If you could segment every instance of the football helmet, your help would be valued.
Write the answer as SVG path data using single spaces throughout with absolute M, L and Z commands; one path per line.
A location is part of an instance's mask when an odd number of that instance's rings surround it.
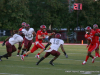
M 84 29 L 86 30 L 90 30 L 93 29 L 89 26 L 88 26 Z
M 85 29 L 86 33 L 87 34 L 91 32 L 92 28 L 89 26 L 88 25 Z
M 55 34 L 55 38 L 61 38 L 61 34 L 60 33 L 56 33 L 58 34 Z
M 27 23 L 25 27 L 30 27 L 29 23 L 28 25 Z
M 99 25 L 95 24 L 93 25 L 93 29 L 95 29 L 99 27 L 97 26 Z
M 20 31 L 17 33 L 21 36 L 25 36 L 24 35 L 22 31 Z
M 45 25 L 41 25 L 40 28 L 42 30 L 47 27 Z
M 24 22 L 23 21 L 21 25 L 23 26 L 24 25 L 25 27 L 26 23 Z

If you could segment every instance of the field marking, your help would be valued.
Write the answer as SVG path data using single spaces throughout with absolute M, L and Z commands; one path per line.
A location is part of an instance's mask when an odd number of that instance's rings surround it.
M 91 74 L 93 72 L 88 71 L 86 72 L 80 74 Z
M 0 73 L 0 74 L 9 75 L 25 75 L 23 74 L 17 74 L 5 73 Z
M 44 67 L 46 68 L 40 67 L 31 67 L 19 66 L 11 66 L 5 65 L 3 66 L 10 67 L 14 67 L 25 68 L 23 69 L 28 68 L 39 69 L 43 69 L 41 70 L 45 69 L 45 71 L 49 69 L 54 70 L 58 70 L 63 71 L 67 73 L 73 73 L 86 74 L 92 74 L 93 72 L 97 73 L 100 73 L 100 71 L 96 72 L 98 71 L 92 71 L 94 72 L 90 71 L 85 71 L 81 70 L 83 71 L 79 70 L 75 71 L 76 70 L 71 70 L 69 71 L 68 69 L 64 69 L 60 68 L 61 69 L 48 68 Z M 9 74 L 11 75 L 23 75 L 25 74 Z M 8 74 L 10 73 L 0 73 L 1 74 Z M 97 74 L 99 75 L 100 75 L 100 74 Z M 2 66 L 2 65 L 1 64 L 1 66 Z

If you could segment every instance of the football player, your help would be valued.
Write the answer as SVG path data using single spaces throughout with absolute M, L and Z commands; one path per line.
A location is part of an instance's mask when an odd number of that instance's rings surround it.
M 86 57 L 85 61 L 83 61 L 82 65 L 86 64 L 87 61 L 90 56 L 92 58 L 92 62 L 93 64 L 96 57 L 92 56 L 91 54 L 96 48 L 97 50 L 98 44 L 98 40 L 97 42 L 96 36 L 100 36 L 100 34 L 98 33 L 95 32 L 97 31 L 91 30 L 93 29 L 89 26 L 88 25 L 85 29 L 86 31 L 85 38 L 86 38 L 88 42 L 87 42 L 89 46 L 88 49 L 88 53 Z
M 66 57 L 67 59 L 68 57 L 68 56 L 65 51 L 63 46 L 64 42 L 61 38 L 61 34 L 59 33 L 58 32 L 55 36 L 55 38 L 51 38 L 49 42 L 45 47 L 45 49 L 51 44 L 50 48 L 48 49 L 50 50 L 46 50 L 46 54 L 35 64 L 37 65 L 43 60 L 51 54 L 51 55 L 55 56 L 49 63 L 53 66 L 54 66 L 53 61 L 57 59 L 59 57 L 60 53 L 61 52 L 58 52 L 59 47 L 61 47 L 61 49 Z
M 22 27 L 18 30 L 21 31 L 23 30 L 21 29 L 25 29 L 26 23 L 24 22 L 23 21 L 21 25 Z M 19 56 L 19 54 L 21 50 L 21 49 L 18 49 L 17 56 Z M 24 41 L 23 39 L 22 45 L 23 45 Z M 22 48 L 22 46 L 20 47 Z M 23 38 L 24 38 L 24 37 L 23 36 Z
M 36 34 L 33 28 L 32 27 L 31 29 L 29 24 L 26 24 L 25 29 L 22 29 L 22 33 L 23 32 L 25 36 L 24 41 L 24 48 L 22 50 L 21 57 L 23 54 L 25 50 L 26 52 L 26 48 L 28 52 L 32 44 L 33 40 L 33 36 L 37 35 Z
M 95 55 L 96 57 L 100 57 L 99 52 L 99 36 L 96 36 L 96 38 L 98 42 L 98 46 L 95 50 Z M 94 31 L 96 31 L 96 33 L 100 33 L 100 29 L 99 29 L 97 24 L 94 24 L 93 27 Z
M 21 31 L 23 30 L 21 29 L 25 29 L 26 23 L 24 22 L 23 21 L 21 25 L 22 27 L 18 30 Z
M 34 52 L 35 51 L 39 48 L 42 49 L 40 51 L 36 56 L 39 60 L 40 58 L 39 57 L 40 53 L 42 53 L 43 52 L 45 47 L 42 43 L 43 39 L 45 39 L 47 35 L 50 36 L 56 33 L 52 32 L 54 33 L 47 33 L 46 28 L 46 26 L 45 25 L 41 25 L 40 28 L 40 30 L 38 30 L 36 36 L 36 40 L 32 49 L 26 53 L 20 58 L 23 60 L 24 60 L 24 57 L 29 54 Z
M 19 45 L 18 49 L 21 49 L 21 47 L 23 40 L 23 36 L 24 36 L 22 32 L 17 33 L 19 34 L 14 34 L 13 36 L 8 38 L 4 41 L 2 45 L 4 46 L 6 42 L 6 47 L 7 53 L 1 56 L 0 57 L 0 61 L 2 61 L 1 58 L 5 58 L 8 59 L 8 57 L 11 57 L 12 53 L 16 51 L 16 46 L 15 48 L 14 44 L 19 43 Z

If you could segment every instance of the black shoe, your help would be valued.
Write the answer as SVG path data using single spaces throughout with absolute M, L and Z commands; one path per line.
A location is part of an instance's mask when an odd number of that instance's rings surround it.
M 8 59 L 8 57 L 4 57 L 7 59 Z
M 1 55 L 0 57 L 0 61 L 3 61 L 1 59 Z
M 40 64 L 38 63 L 37 61 L 36 65 Z
M 54 66 L 53 62 L 49 62 L 49 64 L 52 64 L 50 65 Z

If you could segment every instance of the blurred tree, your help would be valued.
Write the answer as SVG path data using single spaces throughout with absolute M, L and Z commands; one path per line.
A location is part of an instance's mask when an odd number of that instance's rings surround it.
M 21 27 L 21 23 L 24 22 L 22 21 L 29 22 L 30 12 L 28 6 L 27 8 L 28 2 L 28 0 L 0 0 L 0 4 L 1 2 L 0 7 L 1 5 L 0 11 L 1 15 L 0 13 L 1 18 L 0 16 L 0 22 L 2 26 L 1 25 L 2 29 L 13 29 L 11 28 L 15 29 L 19 29 L 17 28 Z
M 20 29 L 18 28 L 22 26 L 20 26 L 23 21 L 29 23 L 31 27 L 35 28 L 35 30 L 39 29 L 40 25 L 45 24 L 47 27 L 48 29 L 49 25 L 52 25 L 53 28 L 58 28 L 58 29 L 62 28 L 66 28 L 70 29 L 70 28 L 74 30 L 74 29 L 77 25 L 77 11 L 71 11 L 73 12 L 69 13 L 69 4 L 68 0 L 0 0 L 0 28 L 5 29 L 12 29 L 12 27 L 15 29 Z M 96 23 L 99 25 L 100 21 L 99 16 L 100 18 L 100 0 L 96 1 L 90 0 L 77 0 L 76 4 L 77 3 L 82 3 L 83 7 L 82 9 L 84 10 L 79 11 L 78 24 L 80 26 L 86 27 L 88 24 L 88 26 L 92 26 L 95 22 Z

